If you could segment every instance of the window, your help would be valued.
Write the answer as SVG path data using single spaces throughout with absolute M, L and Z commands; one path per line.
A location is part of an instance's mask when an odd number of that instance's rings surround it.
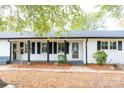
M 39 42 L 37 42 L 37 54 L 40 54 L 41 52 L 41 43 Z
M 122 50 L 122 41 L 118 41 L 118 50 Z
M 108 42 L 102 42 L 101 48 L 104 49 L 108 49 Z
M 24 52 L 24 43 L 22 42 L 20 42 L 20 54 L 23 54 Z
M 116 48 L 116 42 L 114 41 L 115 42 L 110 42 L 110 49 L 113 50 L 111 49 L 115 50 Z
M 49 53 L 52 54 L 52 42 L 49 42 Z
M 42 43 L 42 53 L 46 53 L 47 51 L 47 43 Z
M 58 43 L 58 53 L 63 52 L 64 52 L 64 43 Z
M 57 54 L 57 42 L 53 42 L 54 44 L 54 54 Z
M 35 54 L 35 42 L 32 42 L 32 54 Z

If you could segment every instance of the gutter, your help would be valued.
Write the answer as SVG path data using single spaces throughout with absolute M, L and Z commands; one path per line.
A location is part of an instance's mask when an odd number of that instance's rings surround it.
M 86 38 L 85 46 L 86 50 L 86 64 L 88 64 L 88 58 L 87 60 L 88 54 L 87 46 L 88 40 L 88 38 Z

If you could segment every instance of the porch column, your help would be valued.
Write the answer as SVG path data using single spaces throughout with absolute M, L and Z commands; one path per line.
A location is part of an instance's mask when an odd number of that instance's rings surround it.
M 10 61 L 11 63 L 12 51 L 12 42 L 10 42 Z
M 30 62 L 30 40 L 28 40 L 28 62 Z
M 12 51 L 12 43 L 9 39 L 8 41 L 10 44 L 10 56 L 9 63 L 7 64 L 11 63 L 12 59 L 11 61 Z
M 47 40 L 47 62 L 49 62 L 49 40 Z
M 88 64 L 88 58 L 87 60 L 88 52 L 87 54 L 88 50 L 87 48 L 88 46 L 87 45 L 88 39 L 87 37 L 85 44 L 86 42 L 85 46 L 86 44 L 86 64 Z
M 66 45 L 67 41 L 66 43 L 66 40 L 64 40 L 64 54 L 66 58 L 66 62 L 67 60 L 66 49 L 67 46 Z

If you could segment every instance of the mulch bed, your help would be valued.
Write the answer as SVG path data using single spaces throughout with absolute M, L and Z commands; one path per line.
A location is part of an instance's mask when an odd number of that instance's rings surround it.
M 67 69 L 73 66 L 86 67 L 90 69 L 99 70 L 118 70 L 111 64 L 100 65 L 96 64 L 89 64 L 85 65 L 87 64 L 79 65 L 65 64 L 60 64 L 56 65 L 52 63 L 39 63 L 35 62 L 37 63 L 27 64 L 9 64 L 13 67 L 18 68 L 31 68 L 44 69 Z
M 111 64 L 106 64 L 102 65 L 94 64 L 86 64 L 88 65 L 85 64 L 80 66 L 82 67 L 86 67 L 97 70 L 118 70 Z
M 60 64 L 56 65 L 52 63 L 42 63 L 44 62 L 40 63 L 36 62 L 37 63 L 25 64 L 9 64 L 13 67 L 18 68 L 31 68 L 44 69 L 56 69 L 56 68 L 60 69 L 64 69 L 65 68 L 66 69 L 74 65 L 68 64 Z

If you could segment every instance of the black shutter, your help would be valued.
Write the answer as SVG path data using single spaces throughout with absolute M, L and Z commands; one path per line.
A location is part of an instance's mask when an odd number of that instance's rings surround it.
M 118 50 L 122 50 L 122 41 L 118 41 Z
M 97 50 L 100 50 L 101 48 L 101 41 L 97 41 Z
M 41 47 L 40 49 L 41 43 L 39 42 L 37 42 L 37 54 L 40 54 L 41 52 Z
M 54 54 L 57 54 L 57 42 L 54 42 Z
M 66 42 L 66 53 L 69 54 L 69 42 Z
M 49 42 L 49 53 L 52 54 L 52 42 Z
M 24 49 L 24 43 L 22 42 L 20 42 L 20 54 L 23 54 L 24 52 L 23 47 Z
M 32 54 L 35 54 L 35 42 L 32 42 Z

